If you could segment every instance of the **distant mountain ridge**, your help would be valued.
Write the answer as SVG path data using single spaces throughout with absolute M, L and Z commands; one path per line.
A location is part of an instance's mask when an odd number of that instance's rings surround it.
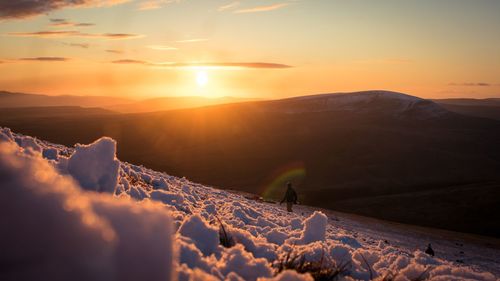
M 331 111 L 354 111 L 365 114 L 374 113 L 378 114 L 383 113 L 401 117 L 413 117 L 425 119 L 439 117 L 447 115 L 448 111 L 432 101 L 401 93 L 388 91 L 376 90 L 378 91 L 365 91 L 349 93 L 340 93 L 324 94 L 296 97 L 273 101 L 265 102 L 271 110 L 282 110 L 283 112 L 294 113 Z
M 255 105 L 264 110 L 287 113 L 323 112 L 328 111 L 350 111 L 354 110 L 365 115 L 373 114 L 377 115 L 381 113 L 399 118 L 423 119 L 446 117 L 450 112 L 472 116 L 500 120 L 500 98 L 476 99 L 465 98 L 437 99 L 425 99 L 397 92 L 381 90 L 372 90 L 348 93 L 331 93 L 302 96 L 271 100 L 262 100 L 247 98 L 239 98 L 230 96 L 213 98 L 197 96 L 170 96 L 137 100 L 125 98 L 106 96 L 76 96 L 66 95 L 54 96 L 0 91 L 0 108 L 43 107 L 55 107 L 74 106 L 86 108 L 101 108 L 119 113 L 146 113 L 237 103 L 260 102 Z
M 463 98 L 455 99 L 434 99 L 433 101 L 438 103 L 444 108 L 450 111 L 465 115 L 500 120 L 500 98 L 477 99 Z
M 449 98 L 445 99 L 433 99 L 431 100 L 441 104 L 459 105 L 468 106 L 500 106 L 500 98 L 488 98 L 484 99 L 464 98 Z
M 153 98 L 125 104 L 121 104 L 107 107 L 107 109 L 122 113 L 140 113 L 164 111 L 199 107 L 242 102 L 253 101 L 256 99 L 228 97 L 222 97 L 214 98 L 195 96 L 181 96 L 177 97 L 174 96 L 170 97 L 165 97 Z
M 57 106 L 69 106 L 92 107 L 105 107 L 117 104 L 129 103 L 133 100 L 118 97 L 98 96 L 76 96 L 66 95 L 54 96 L 34 94 L 18 93 L 0 91 L 0 108 L 34 107 Z
M 177 96 L 167 97 L 149 98 L 142 100 L 134 100 L 126 98 L 106 96 L 80 96 L 64 95 L 54 96 L 34 94 L 16 93 L 0 91 L 0 108 L 19 108 L 24 107 L 28 108 L 39 107 L 55 107 L 74 106 L 88 108 L 94 108 L 98 107 L 109 110 L 121 113 L 139 113 L 174 110 L 181 109 L 214 105 L 251 101 L 255 101 L 257 99 L 229 97 L 224 97 L 212 98 L 197 96 Z

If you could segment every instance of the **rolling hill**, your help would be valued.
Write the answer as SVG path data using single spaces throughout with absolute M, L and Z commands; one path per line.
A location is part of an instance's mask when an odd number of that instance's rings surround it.
M 450 111 L 466 115 L 493 119 L 500 120 L 500 99 L 496 98 L 492 98 L 488 99 L 447 99 L 433 100 L 446 109 Z
M 132 100 L 124 98 L 101 96 L 77 96 L 67 95 L 53 96 L 36 94 L 16 93 L 0 91 L 0 108 L 38 107 L 67 106 L 92 107 L 105 107 L 118 104 L 124 104 L 133 102 Z
M 368 215 L 402 222 L 498 236 L 500 232 L 497 214 L 499 210 L 500 154 L 500 121 L 462 115 L 450 111 L 435 102 L 398 93 L 383 91 L 365 92 L 321 95 L 291 98 L 282 100 L 239 103 L 153 113 L 45 118 L 20 117 L 15 120 L 0 119 L 0 125 L 9 127 L 16 131 L 67 145 L 89 142 L 103 135 L 114 137 L 119 143 L 118 154 L 121 159 L 216 186 L 256 193 L 275 200 L 282 195 L 284 182 L 291 180 L 298 189 L 300 201 L 311 205 Z
M 31 108 L 40 107 L 38 108 L 49 107 L 47 113 L 52 109 L 56 110 L 56 107 L 64 107 L 101 108 L 109 111 L 113 111 L 123 113 L 140 113 L 190 108 L 221 104 L 235 103 L 256 100 L 254 99 L 229 97 L 210 98 L 198 96 L 190 96 L 147 98 L 139 100 L 107 96 L 80 96 L 64 95 L 54 96 L 34 94 L 16 93 L 0 91 L 0 108 Z

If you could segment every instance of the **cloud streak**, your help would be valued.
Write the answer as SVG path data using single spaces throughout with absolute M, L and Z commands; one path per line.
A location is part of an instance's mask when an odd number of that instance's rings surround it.
M 236 1 L 229 3 L 219 7 L 217 10 L 221 12 L 223 11 L 230 10 L 231 10 L 239 6 L 240 4 L 240 2 L 239 1 Z
M 146 47 L 153 50 L 167 51 L 174 50 L 178 50 L 178 48 L 170 46 L 160 45 L 150 45 Z
M 488 87 L 492 86 L 492 84 L 483 82 L 475 82 L 469 83 L 471 82 L 468 82 L 464 83 L 449 83 L 449 86 L 464 86 L 481 87 Z
M 63 44 L 71 47 L 75 47 L 87 49 L 90 47 L 90 44 L 86 43 L 63 43 Z
M 209 40 L 205 38 L 194 38 L 194 39 L 178 40 L 174 42 L 179 43 L 189 43 L 204 42 Z
M 116 54 L 122 54 L 123 52 L 124 51 L 113 49 L 109 49 L 105 50 L 106 52 Z
M 263 6 L 251 7 L 253 8 L 240 9 L 233 12 L 235 13 L 249 13 L 266 12 L 275 10 L 283 8 L 289 5 L 291 3 L 277 3 L 277 4 Z
M 162 63 L 131 59 L 125 59 L 121 60 L 116 60 L 111 63 L 118 64 L 132 64 L 152 66 L 177 68 L 192 67 L 217 68 L 246 68 L 269 69 L 280 69 L 291 68 L 292 66 L 284 64 L 265 62 L 190 62 L 186 63 L 176 62 L 168 62 Z
M 144 36 L 136 34 L 118 33 L 86 33 L 78 31 L 70 30 L 64 31 L 47 31 L 25 32 L 16 32 L 6 33 L 10 36 L 27 37 L 39 37 L 43 38 L 64 37 L 76 37 L 91 38 L 95 38 L 116 39 L 114 40 L 123 39 L 130 39 L 142 37 Z
M 122 60 L 118 60 L 112 61 L 112 63 L 117 64 L 144 64 L 146 65 L 151 63 L 146 62 L 146 61 L 130 59 L 120 59 Z
M 108 6 L 128 2 L 128 0 L 42 0 L 24 0 L 20 1 L 16 0 L 0 0 L 0 19 L 22 19 L 48 13 L 52 11 L 67 8 L 74 8 L 98 6 Z
M 23 61 L 36 61 L 53 62 L 62 62 L 70 60 L 69 58 L 61 57 L 28 57 L 24 58 L 21 58 L 18 60 Z
M 93 23 L 80 23 L 69 21 L 65 19 L 50 19 L 51 23 L 50 26 L 57 27 L 84 27 L 95 26 L 95 24 Z
M 152 10 L 161 8 L 165 5 L 170 4 L 175 2 L 179 2 L 179 0 L 146 0 L 148 1 L 143 1 L 138 4 L 138 10 Z

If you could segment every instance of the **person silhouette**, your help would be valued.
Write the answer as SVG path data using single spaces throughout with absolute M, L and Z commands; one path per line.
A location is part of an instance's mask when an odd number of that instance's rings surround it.
M 287 211 L 289 212 L 293 212 L 292 208 L 293 206 L 293 204 L 297 204 L 298 197 L 297 194 L 293 188 L 291 182 L 287 182 L 287 189 L 285 194 L 283 198 L 280 203 L 280 205 L 284 202 L 286 201 L 287 207 Z
M 433 255 L 435 254 L 433 249 L 432 248 L 430 243 L 429 243 L 426 250 L 425 249 L 425 253 L 431 256 L 435 256 Z

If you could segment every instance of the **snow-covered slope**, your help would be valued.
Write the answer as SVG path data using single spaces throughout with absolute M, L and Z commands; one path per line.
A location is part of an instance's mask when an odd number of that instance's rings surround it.
M 436 250 L 437 258 L 397 241 L 402 237 L 386 231 L 380 235 L 372 225 L 366 228 L 349 220 L 340 222 L 336 216 L 303 207 L 297 213 L 288 213 L 279 205 L 256 201 L 240 195 L 199 184 L 117 160 L 115 140 L 103 137 L 92 144 L 69 148 L 13 133 L 8 129 L 0 129 L 0 216 L 2 224 L 0 235 L 0 259 L 5 266 L 0 273 L 0 280 L 255 280 L 314 280 L 308 273 L 300 274 L 290 270 L 278 271 L 288 256 L 300 256 L 295 260 L 288 259 L 288 266 L 305 262 L 315 262 L 323 268 L 339 268 L 337 280 L 416 280 L 497 280 L 499 263 L 497 250 L 488 249 L 493 255 L 476 264 L 460 264 L 440 257 L 450 258 Z M 429 241 L 421 241 L 423 248 Z M 412 241 L 420 239 L 416 235 Z
M 449 113 L 448 111 L 432 101 L 401 93 L 388 91 L 363 91 L 361 92 L 324 94 L 296 97 L 271 102 L 273 110 L 279 110 L 291 113 L 318 112 L 333 111 L 354 111 L 360 113 L 366 113 L 375 112 L 379 114 L 383 113 L 399 117 L 411 117 L 421 119 L 428 119 L 443 116 Z

